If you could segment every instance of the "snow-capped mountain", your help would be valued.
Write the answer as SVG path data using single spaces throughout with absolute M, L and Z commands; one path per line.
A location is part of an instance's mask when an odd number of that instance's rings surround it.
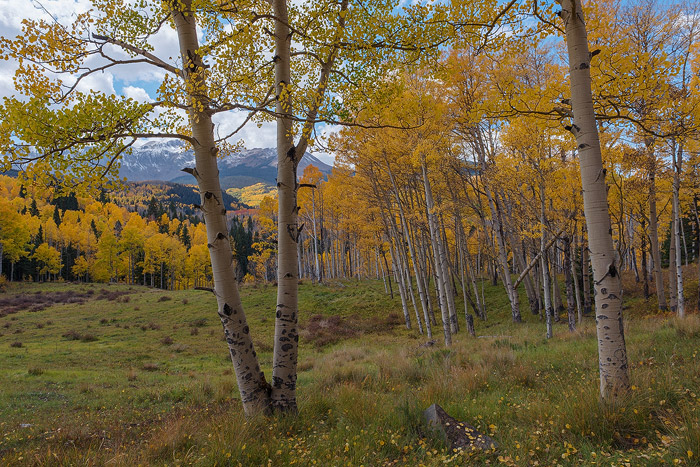
M 190 184 L 194 182 L 191 176 L 181 172 L 181 168 L 194 167 L 194 154 L 192 150 L 183 151 L 181 142 L 174 140 L 164 140 L 162 141 L 149 141 L 137 148 L 133 149 L 132 154 L 125 155 L 121 161 L 120 176 L 126 177 L 130 181 L 159 180 Z M 219 162 L 220 175 L 222 188 L 239 188 L 259 183 L 275 184 L 277 172 L 277 161 L 276 148 L 256 148 L 247 150 L 222 158 Z M 323 174 L 328 174 L 332 171 L 330 166 L 307 152 L 302 159 L 298 169 L 299 177 L 307 165 L 315 165 Z

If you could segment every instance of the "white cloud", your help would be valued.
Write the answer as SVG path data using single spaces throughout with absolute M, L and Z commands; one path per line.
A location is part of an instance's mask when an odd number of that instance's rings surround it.
M 264 122 L 259 126 L 254 122 L 250 122 L 232 138 L 229 142 L 234 143 L 243 139 L 246 148 L 264 148 L 275 147 L 276 143 L 276 126 L 274 122 Z M 216 114 L 213 119 L 216 126 L 216 134 L 217 138 L 223 137 L 230 133 L 240 126 L 246 118 L 247 114 L 243 112 L 237 112 L 234 111 Z
M 122 91 L 124 96 L 135 100 L 141 103 L 144 103 L 152 101 L 152 99 L 149 95 L 146 90 L 140 87 L 129 86 L 125 86 Z
M 86 93 L 93 91 L 101 92 L 107 94 L 115 94 L 114 83 L 114 76 L 110 73 L 107 72 L 103 73 L 97 73 L 87 76 L 78 83 L 76 90 L 80 92 Z

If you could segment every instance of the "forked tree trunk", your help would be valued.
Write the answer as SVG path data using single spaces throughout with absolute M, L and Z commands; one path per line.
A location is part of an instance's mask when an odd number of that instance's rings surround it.
M 561 15 L 565 24 L 570 73 L 572 108 L 574 115 L 572 129 L 576 138 L 580 160 L 585 216 L 589 238 L 595 290 L 595 300 L 600 376 L 600 392 L 603 402 L 614 402 L 621 393 L 627 392 L 630 385 L 622 313 L 622 290 L 612 238 L 604 170 L 591 90 L 590 63 L 591 56 L 589 52 L 582 5 L 580 0 L 563 0 Z
M 245 415 L 251 415 L 259 411 L 268 409 L 270 400 L 269 385 L 260 369 L 238 291 L 227 227 L 225 210 L 218 176 L 217 159 L 217 150 L 214 139 L 213 126 L 209 112 L 209 100 L 206 96 L 206 84 L 204 68 L 198 53 L 197 29 L 191 0 L 182 0 L 172 13 L 179 41 L 181 58 L 191 92 L 188 96 L 190 107 L 189 117 L 194 143 L 196 169 L 191 171 L 197 180 L 200 193 L 202 210 L 204 215 L 218 310 L 236 375 Z M 196 90 L 203 90 L 200 95 Z

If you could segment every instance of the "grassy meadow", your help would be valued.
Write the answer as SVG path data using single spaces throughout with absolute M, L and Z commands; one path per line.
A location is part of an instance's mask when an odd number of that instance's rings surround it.
M 546 341 L 544 323 L 528 311 L 523 297 L 524 324 L 513 325 L 503 288 L 486 285 L 488 321 L 476 320 L 477 339 L 469 337 L 463 329 L 448 350 L 441 345 L 440 330 L 436 328 L 434 346 L 423 346 L 428 338 L 404 327 L 399 298 L 386 296 L 381 281 L 350 282 L 300 286 L 299 416 L 243 418 L 234 376 L 211 293 L 203 291 L 165 291 L 121 284 L 11 283 L 0 296 L 0 465 L 318 465 L 322 466 L 459 465 L 700 465 L 700 318 L 695 311 L 683 321 L 653 313 L 654 303 L 639 298 L 639 286 L 627 280 L 625 290 L 627 342 L 633 386 L 628 396 L 615 407 L 599 406 L 596 342 L 593 317 L 586 317 L 576 333 L 569 333 L 564 319 L 555 325 L 555 338 Z M 471 423 L 500 442 L 498 453 L 478 456 L 448 451 L 443 440 L 422 423 L 422 410 L 438 402 L 454 417 Z M 263 369 L 270 374 L 276 288 L 269 286 L 244 286 L 241 293 Z M 697 277 L 688 270 L 687 290 L 697 294 Z

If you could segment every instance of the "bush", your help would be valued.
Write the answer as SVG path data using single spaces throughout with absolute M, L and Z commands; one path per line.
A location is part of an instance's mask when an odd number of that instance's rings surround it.
M 98 338 L 93 334 L 88 333 L 81 336 L 80 339 L 83 342 L 93 342 L 98 340 Z
M 80 340 L 81 336 L 78 332 L 74 330 L 70 330 L 61 336 L 69 340 Z
M 200 318 L 196 320 L 195 319 L 192 323 L 192 326 L 197 327 L 197 328 L 206 326 L 207 319 L 205 318 Z
M 70 330 L 61 336 L 69 340 L 78 340 L 84 342 L 93 342 L 99 340 L 95 335 L 90 333 L 82 334 L 74 330 Z

